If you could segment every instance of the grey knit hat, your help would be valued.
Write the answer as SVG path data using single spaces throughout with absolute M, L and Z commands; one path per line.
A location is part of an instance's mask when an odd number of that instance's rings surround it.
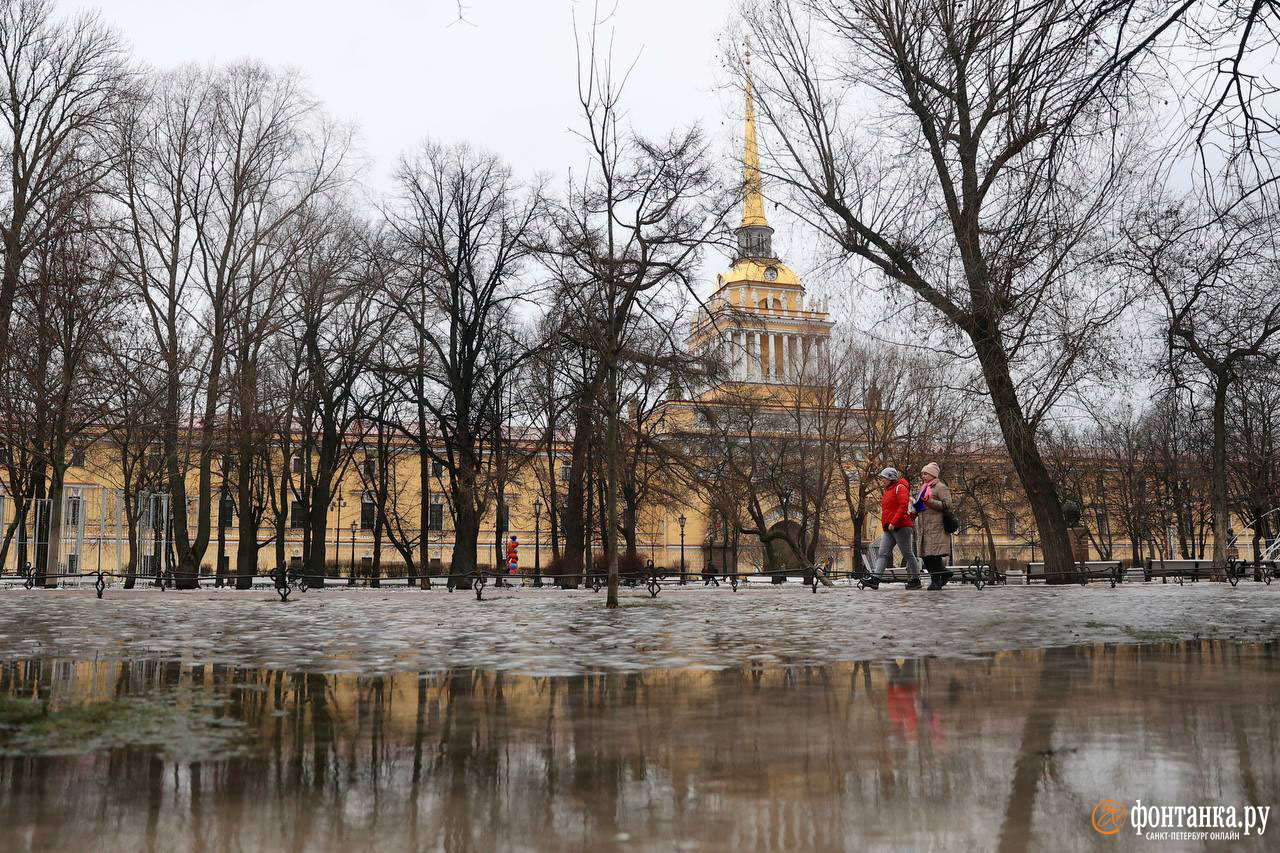
M 883 479 L 888 480 L 892 482 L 900 479 L 900 475 L 896 468 L 891 467 L 887 467 L 882 470 L 878 476 Z

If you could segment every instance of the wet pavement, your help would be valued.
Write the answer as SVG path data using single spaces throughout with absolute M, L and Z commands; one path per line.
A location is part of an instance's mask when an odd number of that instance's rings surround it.
M 494 592 L 492 602 L 443 593 L 325 591 L 283 605 L 263 593 L 121 593 L 102 600 L 67 591 L 0 593 L 0 850 L 213 851 L 266 850 L 542 850 L 1275 849 L 1255 832 L 1234 841 L 1148 841 L 1128 827 L 1104 837 L 1090 823 L 1099 801 L 1164 806 L 1280 806 L 1280 655 L 1274 590 L 1204 584 L 1194 587 L 957 590 L 940 595 L 763 590 L 626 595 L 622 612 L 609 613 L 592 593 Z
M 697 586 L 665 589 L 655 600 L 642 590 L 623 589 L 619 610 L 605 610 L 603 593 L 532 589 L 486 590 L 484 602 L 465 592 L 331 589 L 307 592 L 281 603 L 271 591 L 110 591 L 99 601 L 90 590 L 0 590 L 0 660 L 38 656 L 164 658 L 315 671 L 395 672 L 468 667 L 553 675 L 609 670 L 735 665 L 749 661 L 812 664 L 906 656 L 961 656 L 1001 650 L 1101 642 L 1148 642 L 1203 638 L 1262 642 L 1280 638 L 1280 586 L 1246 582 L 1235 588 L 1223 583 L 1060 586 L 949 587 L 940 593 L 887 588 L 872 593 L 846 587 L 812 593 L 795 582 L 780 588 L 756 583 L 741 592 Z

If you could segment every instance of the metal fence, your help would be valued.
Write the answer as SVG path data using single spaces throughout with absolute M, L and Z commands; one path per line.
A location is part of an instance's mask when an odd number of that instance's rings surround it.
M 163 570 L 164 560 L 169 547 L 169 495 L 161 493 L 142 493 L 127 502 L 124 490 L 92 486 L 68 486 L 63 493 L 60 524 L 53 531 L 53 501 L 49 498 L 29 499 L 22 510 L 11 496 L 0 496 L 0 520 L 3 524 L 4 559 L 0 564 L 0 574 L 25 574 L 28 570 L 52 578 L 93 574 L 101 571 L 111 574 L 124 574 L 130 558 L 128 512 L 133 512 L 136 532 L 136 574 L 141 577 L 154 577 Z

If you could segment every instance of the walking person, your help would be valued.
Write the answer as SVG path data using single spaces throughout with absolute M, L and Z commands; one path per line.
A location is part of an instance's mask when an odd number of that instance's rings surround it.
M 519 545 L 517 536 L 512 534 L 506 548 L 506 567 L 508 575 L 515 575 L 518 571 L 518 549 Z M 501 578 L 498 583 L 502 584 Z M 504 585 L 511 586 L 508 583 Z
M 910 577 L 906 586 L 908 590 L 921 588 L 920 565 L 914 551 L 913 519 L 910 510 L 911 499 L 908 482 L 895 468 L 885 467 L 878 476 L 883 491 L 881 515 L 882 536 L 879 540 L 873 574 L 864 580 L 864 586 L 871 589 L 877 589 L 895 545 L 906 562 Z
M 940 590 L 954 574 L 945 568 L 951 552 L 950 535 L 947 531 L 943 513 L 950 508 L 952 497 L 950 489 L 940 478 L 940 467 L 932 461 L 921 468 L 922 485 L 912 508 L 918 520 L 917 528 L 920 534 L 920 553 L 924 566 L 930 577 L 929 590 Z

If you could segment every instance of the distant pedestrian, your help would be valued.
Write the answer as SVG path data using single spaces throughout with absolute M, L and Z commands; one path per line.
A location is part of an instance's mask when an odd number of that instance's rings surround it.
M 719 582 L 717 578 L 714 564 L 709 560 L 705 565 L 701 574 L 704 581 L 704 586 L 711 585 L 719 586 Z
M 864 586 L 873 589 L 877 589 L 895 546 L 906 561 L 910 577 L 906 589 L 921 589 L 919 562 L 914 551 L 913 534 L 913 522 L 910 510 L 911 499 L 908 482 L 894 467 L 885 467 L 877 477 L 883 490 L 881 517 L 882 535 L 878 543 L 874 569 L 870 577 L 864 579 Z
M 506 548 L 506 564 L 507 574 L 514 575 L 518 573 L 518 549 L 519 545 L 517 536 L 512 534 Z
M 920 552 L 925 570 L 930 576 L 929 590 L 940 590 L 951 578 L 953 573 L 945 569 L 951 553 L 950 535 L 945 528 L 944 513 L 951 508 L 952 496 L 950 489 L 940 478 L 940 467 L 932 461 L 921 468 L 922 484 L 912 508 L 918 519 L 917 529 L 920 533 Z

